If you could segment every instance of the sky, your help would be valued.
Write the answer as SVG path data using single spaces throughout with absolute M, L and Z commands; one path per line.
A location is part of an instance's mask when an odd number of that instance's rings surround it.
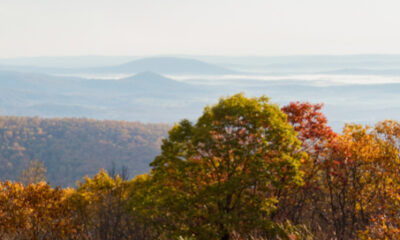
M 400 54 L 400 1 L 396 0 L 0 0 L 0 58 L 45 56 L 104 55 L 126 55 L 139 56 L 173 54 L 197 55 L 260 56 L 323 54 Z

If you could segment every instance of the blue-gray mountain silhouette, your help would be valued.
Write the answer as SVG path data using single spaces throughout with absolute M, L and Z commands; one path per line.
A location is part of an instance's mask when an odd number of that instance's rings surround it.
M 85 69 L 89 72 L 126 73 L 135 73 L 149 71 L 158 73 L 163 74 L 229 74 L 234 73 L 234 71 L 221 67 L 211 64 L 206 63 L 198 60 L 182 58 L 164 57 L 159 57 L 155 58 L 145 58 L 136 60 L 123 64 L 115 66 L 107 67 Z

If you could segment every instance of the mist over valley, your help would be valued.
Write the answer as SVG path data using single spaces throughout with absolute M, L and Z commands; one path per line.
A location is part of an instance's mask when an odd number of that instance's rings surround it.
M 306 101 L 325 104 L 324 111 L 336 131 L 340 131 L 345 122 L 364 123 L 371 123 L 388 118 L 396 119 L 400 117 L 400 98 L 397 94 L 400 88 L 400 76 L 396 73 L 400 71 L 400 57 L 394 56 L 342 56 L 300 57 L 250 58 L 246 59 L 238 57 L 234 58 L 209 57 L 210 63 L 195 59 L 172 57 L 138 58 L 115 66 L 83 67 L 70 68 L 67 59 L 75 61 L 80 58 L 64 58 L 64 63 L 55 68 L 51 66 L 34 66 L 34 60 L 25 59 L 24 63 L 32 63 L 32 67 L 28 66 L 12 65 L 17 60 L 2 61 L 0 74 L 1 96 L 0 115 L 56 117 L 78 117 L 149 122 L 163 122 L 171 124 L 186 118 L 193 120 L 200 115 L 205 105 L 216 103 L 220 97 L 242 92 L 250 96 L 267 95 L 273 102 L 283 105 L 293 101 Z M 95 57 L 87 58 L 81 57 L 82 66 L 88 65 Z M 244 71 L 253 68 L 260 68 L 259 63 L 267 64 L 257 72 Z M 230 60 L 235 63 L 230 65 L 225 62 Z M 45 58 L 51 63 L 51 58 Z M 104 61 L 105 57 L 98 58 Z

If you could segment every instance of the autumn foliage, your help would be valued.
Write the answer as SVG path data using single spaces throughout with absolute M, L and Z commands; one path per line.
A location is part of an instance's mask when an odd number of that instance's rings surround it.
M 400 123 L 390 120 L 378 123 L 374 126 L 346 125 L 341 133 L 335 133 L 329 126 L 320 104 L 294 102 L 281 108 L 269 102 L 268 97 L 248 98 L 240 94 L 220 99 L 218 104 L 205 108 L 202 116 L 194 123 L 184 119 L 170 130 L 168 138 L 163 141 L 160 154 L 151 164 L 152 172 L 126 180 L 123 174 L 111 173 L 101 170 L 94 177 L 86 177 L 73 188 L 52 188 L 46 182 L 24 183 L 5 181 L 0 183 L 0 239 L 216 239 L 260 239 L 330 239 L 335 240 L 358 239 L 400 239 Z

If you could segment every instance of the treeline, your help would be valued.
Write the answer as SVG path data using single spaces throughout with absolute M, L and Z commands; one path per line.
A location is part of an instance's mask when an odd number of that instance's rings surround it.
M 270 103 L 267 97 L 249 98 L 239 94 L 221 99 L 217 105 L 205 108 L 203 115 L 194 123 L 184 120 L 172 128 L 167 139 L 163 140 L 160 154 L 152 161 L 150 173 L 137 176 L 130 180 L 102 170 L 92 178 L 87 177 L 73 189 L 50 188 L 46 183 L 24 185 L 13 182 L 3 182 L 0 186 L 0 238 L 5 239 L 217 239 L 226 240 L 252 239 L 256 240 L 275 239 L 400 239 L 400 154 L 400 123 L 388 120 L 372 126 L 346 125 L 340 134 L 332 131 L 320 110 L 322 106 L 305 103 L 292 103 L 282 108 Z
M 100 121 L 85 119 L 62 118 L 58 119 L 48 119 L 25 117 L 0 117 L 0 179 L 16 180 L 28 166 L 30 162 L 35 160 L 43 162 L 47 170 L 47 179 L 52 186 L 74 186 L 76 181 L 87 175 L 93 176 L 101 168 L 113 168 L 120 169 L 125 166 L 132 176 L 149 171 L 148 163 L 158 154 L 162 138 L 166 137 L 169 126 L 165 124 L 143 124 L 134 122 L 116 121 Z

